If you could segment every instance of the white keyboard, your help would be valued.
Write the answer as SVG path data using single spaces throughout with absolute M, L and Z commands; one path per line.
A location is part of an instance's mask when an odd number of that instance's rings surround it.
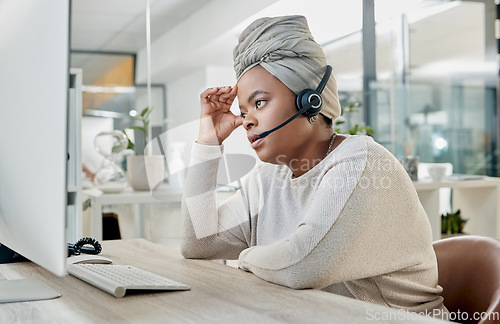
M 104 264 L 68 264 L 67 269 L 70 274 L 108 293 L 118 298 L 125 296 L 127 290 L 190 290 L 189 286 L 169 279 L 139 268 L 126 265 Z

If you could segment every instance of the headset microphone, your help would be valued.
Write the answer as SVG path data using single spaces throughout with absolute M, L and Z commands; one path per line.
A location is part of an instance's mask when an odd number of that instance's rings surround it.
M 303 114 L 308 117 L 311 117 L 316 115 L 320 112 L 323 101 L 321 94 L 325 87 L 327 83 L 332 72 L 332 66 L 327 65 L 325 73 L 316 90 L 306 89 L 300 92 L 297 96 L 296 103 L 298 112 L 284 122 L 272 129 L 259 134 L 258 138 L 263 138 L 286 125 L 300 115 Z

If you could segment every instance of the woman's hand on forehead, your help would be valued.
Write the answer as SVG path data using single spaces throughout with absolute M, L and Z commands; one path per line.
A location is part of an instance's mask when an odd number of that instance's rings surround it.
M 237 93 L 237 86 L 228 86 L 226 87 L 222 87 L 210 88 L 206 90 L 200 95 L 201 107 L 201 116 L 200 131 L 198 139 L 198 143 L 213 145 L 220 144 L 238 127 L 242 124 L 242 118 L 233 114 L 230 110 L 232 103 L 233 103 Z
M 210 96 L 210 100 L 217 104 L 221 105 L 225 108 L 230 108 L 232 104 L 233 103 L 237 93 L 237 84 L 234 88 L 230 86 L 217 88 L 218 90 L 217 92 L 211 95 Z

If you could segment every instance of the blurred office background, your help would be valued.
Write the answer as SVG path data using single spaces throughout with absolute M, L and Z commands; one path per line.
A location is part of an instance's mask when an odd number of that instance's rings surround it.
M 232 51 L 242 30 L 255 19 L 264 16 L 299 14 L 306 16 L 316 41 L 323 46 L 337 81 L 341 102 L 344 107 L 356 107 L 354 112 L 346 112 L 342 117 L 346 122 L 340 126 L 344 131 L 355 124 L 371 126 L 377 133 L 373 137 L 399 158 L 406 156 L 402 142 L 414 141 L 412 154 L 420 157 L 421 162 L 452 162 L 454 173 L 498 176 L 498 116 L 497 111 L 498 51 L 496 26 L 499 6 L 495 0 L 462 1 L 432 0 L 260 0 L 246 1 L 224 0 L 150 0 L 151 16 L 151 72 L 153 116 L 153 136 L 167 133 L 165 152 L 169 153 L 169 144 L 180 141 L 187 143 L 183 155 L 186 165 L 189 159 L 190 144 L 196 137 L 199 112 L 199 94 L 208 87 L 230 85 L 236 83 L 232 63 Z M 94 136 L 104 129 L 122 129 L 132 124 L 131 117 L 147 105 L 146 94 L 147 68 L 145 0 L 72 0 L 70 67 L 83 69 L 83 96 L 82 143 L 84 164 L 95 171 L 99 166 L 98 156 L 92 146 Z M 254 154 L 246 142 L 244 130 L 240 128 L 226 143 L 226 152 Z M 177 234 L 179 226 L 170 226 Z M 234 112 L 239 113 L 235 103 Z
M 219 0 L 151 0 L 151 56 L 154 135 L 194 122 L 178 135 L 182 139 L 189 138 L 199 113 L 199 93 L 210 86 L 235 84 L 232 66 L 232 50 L 239 34 L 252 20 L 264 16 L 300 14 L 307 16 L 313 36 L 322 45 L 334 70 L 343 106 L 356 104 L 358 112 L 343 115 L 349 124 L 363 123 L 375 129 L 375 139 L 399 157 L 405 155 L 401 142 L 415 135 L 414 155 L 420 156 L 420 162 L 451 162 L 456 173 L 497 175 L 497 100 L 498 50 L 495 27 L 498 5 L 492 0 L 472 1 L 402 0 L 309 0 L 269 0 L 247 1 Z M 110 120 L 107 127 L 122 129 L 131 123 L 130 116 L 146 106 L 146 63 L 145 2 L 141 0 L 72 0 L 71 66 L 83 69 L 83 103 L 84 125 L 102 127 L 102 118 Z M 183 158 L 189 159 L 189 142 Z

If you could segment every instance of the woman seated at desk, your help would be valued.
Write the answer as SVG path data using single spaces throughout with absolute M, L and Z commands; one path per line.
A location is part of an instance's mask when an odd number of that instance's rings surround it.
M 288 16 L 260 19 L 251 24 L 241 35 L 234 51 L 234 64 L 238 82 L 235 87 L 209 88 L 201 94 L 201 120 L 198 140 L 194 145 L 182 203 L 184 222 L 183 254 L 186 258 L 239 259 L 239 268 L 251 272 L 265 280 L 295 289 L 314 288 L 382 305 L 441 316 L 447 312 L 439 293 L 437 265 L 432 243 L 430 225 L 410 179 L 394 156 L 370 137 L 338 135 L 334 132 L 333 122 L 341 113 L 335 80 L 327 66 L 325 54 L 310 33 L 305 16 Z M 264 164 L 255 168 L 243 179 L 240 191 L 217 207 L 215 201 L 217 171 L 222 152 L 222 142 L 241 124 L 246 130 L 252 147 Z M 306 111 L 282 128 L 266 133 L 298 112 L 301 108 Z M 242 116 L 235 116 L 229 109 L 237 95 Z M 314 90 L 302 97 L 304 88 Z M 326 83 L 324 89 L 317 85 Z

